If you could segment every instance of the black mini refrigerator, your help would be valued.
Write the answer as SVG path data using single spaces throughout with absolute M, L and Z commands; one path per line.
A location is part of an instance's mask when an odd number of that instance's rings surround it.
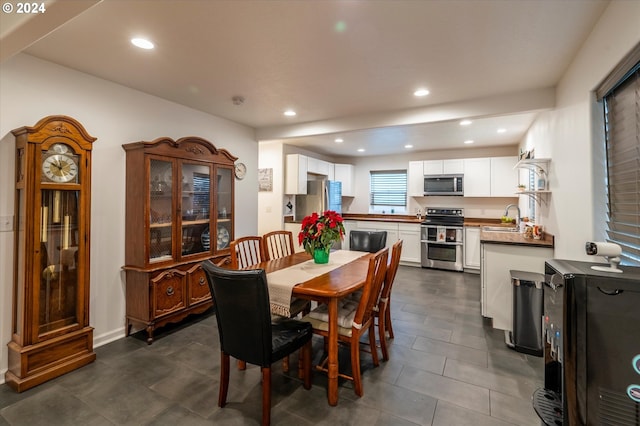
M 594 263 L 553 259 L 546 262 L 545 271 L 543 333 L 545 370 L 544 375 L 545 388 L 536 390 L 533 397 L 534 408 L 546 425 L 640 425 L 640 268 L 620 266 L 624 273 L 602 272 L 591 269 Z

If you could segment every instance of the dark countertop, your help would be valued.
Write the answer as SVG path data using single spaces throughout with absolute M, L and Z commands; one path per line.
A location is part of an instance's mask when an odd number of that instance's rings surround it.
M 481 231 L 480 236 L 480 243 L 515 245 L 538 247 L 545 247 L 554 248 L 554 236 L 550 234 L 546 233 L 543 234 L 543 238 L 539 240 L 527 238 L 525 238 L 523 233 L 510 232 L 495 232 Z

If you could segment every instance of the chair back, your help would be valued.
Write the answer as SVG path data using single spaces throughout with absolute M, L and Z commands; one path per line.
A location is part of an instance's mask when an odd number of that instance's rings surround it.
M 384 280 L 387 266 L 388 248 L 383 248 L 370 258 L 368 268 L 367 276 L 365 284 L 363 288 L 362 296 L 354 317 L 354 326 L 361 326 L 369 321 L 372 317 L 372 313 L 375 305 L 379 297 L 382 284 Z
M 360 251 L 364 251 L 372 253 L 376 253 L 377 252 L 386 246 L 387 232 L 385 231 L 373 231 L 351 230 L 349 236 L 350 246 L 350 250 Z
M 262 238 L 259 236 L 246 236 L 235 240 L 230 243 L 231 269 L 241 269 L 261 262 L 266 260 L 262 248 Z
M 398 240 L 392 247 L 391 255 L 389 259 L 389 262 L 387 267 L 383 285 L 380 297 L 386 304 L 389 297 L 391 290 L 398 268 L 400 260 L 402 250 L 403 240 Z
M 267 233 L 263 235 L 263 250 L 266 260 L 272 260 L 294 254 L 293 233 L 289 231 L 280 230 Z
M 269 298 L 266 275 L 263 269 L 245 270 L 238 271 L 221 268 L 208 261 L 202 263 L 214 302 L 221 350 L 225 353 L 233 357 L 261 367 L 267 367 L 271 365 L 272 344 L 271 333 L 272 335 Z

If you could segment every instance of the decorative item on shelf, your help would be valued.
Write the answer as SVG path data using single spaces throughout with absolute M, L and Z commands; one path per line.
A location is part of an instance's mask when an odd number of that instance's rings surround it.
M 230 236 L 228 230 L 223 226 L 218 226 L 217 231 L 217 249 L 219 250 L 225 248 L 229 245 L 230 240 Z
M 307 253 L 313 256 L 315 263 L 328 263 L 330 250 L 334 242 L 343 240 L 345 232 L 342 216 L 333 210 L 328 210 L 320 215 L 316 212 L 311 215 L 305 217 L 302 222 L 301 231 L 298 236 L 299 244 L 302 245 Z
M 203 247 L 204 250 L 207 251 L 210 249 L 210 234 L 209 227 L 208 227 L 202 232 L 201 237 L 201 243 Z
M 521 184 L 517 186 L 518 191 L 522 192 L 526 190 L 526 185 Z

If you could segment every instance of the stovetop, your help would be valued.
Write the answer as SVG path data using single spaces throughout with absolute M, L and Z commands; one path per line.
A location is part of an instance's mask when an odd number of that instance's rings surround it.
M 460 208 L 427 208 L 426 211 L 425 219 L 422 223 L 423 225 L 440 226 L 445 226 L 449 225 L 454 226 L 462 226 L 464 223 L 464 209 Z

